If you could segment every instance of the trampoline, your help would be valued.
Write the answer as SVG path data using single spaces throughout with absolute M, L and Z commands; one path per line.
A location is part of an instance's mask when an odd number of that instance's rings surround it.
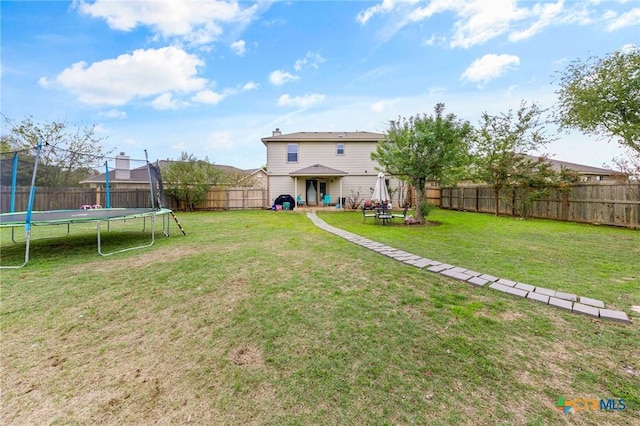
M 170 209 L 135 208 L 110 208 L 108 209 L 76 210 L 31 211 L 30 225 L 34 226 L 57 225 L 67 225 L 67 236 L 69 232 L 69 226 L 74 223 L 80 223 L 95 222 L 97 233 L 97 251 L 102 256 L 106 256 L 127 251 L 149 247 L 155 243 L 155 216 L 162 216 L 162 231 L 165 236 L 169 236 L 169 215 L 173 213 Z M 151 239 L 149 243 L 105 253 L 102 249 L 101 222 L 108 222 L 116 220 L 138 219 L 143 217 L 144 223 L 142 231 L 146 229 L 146 218 L 150 218 L 151 224 Z M 7 227 L 12 228 L 12 241 L 16 242 L 13 233 L 13 229 L 17 227 L 27 227 L 28 221 L 28 212 L 0 213 L 0 228 Z M 28 233 L 26 241 L 25 261 L 22 265 L 14 266 L 0 266 L 4 269 L 19 268 L 27 264 L 29 259 L 29 247 L 30 237 Z
M 103 209 L 77 210 L 31 211 L 31 224 L 35 226 L 41 225 L 64 224 L 68 224 L 81 222 L 102 221 L 129 219 L 144 217 L 151 217 L 163 214 L 170 214 L 172 210 L 164 209 L 140 208 L 107 208 Z M 0 214 L 0 227 L 17 226 L 25 226 L 28 212 L 17 212 L 15 213 L 6 213 Z
M 85 205 L 77 209 L 67 209 L 40 211 L 33 210 L 37 168 L 39 153 L 42 148 L 41 143 L 38 147 L 38 154 L 35 159 L 27 210 L 20 212 L 14 212 L 15 181 L 16 169 L 13 170 L 14 180 L 12 186 L 11 211 L 4 213 L 0 213 L 0 228 L 11 228 L 11 240 L 17 244 L 14 233 L 16 228 L 24 228 L 25 234 L 25 252 L 24 263 L 17 265 L 0 265 L 0 269 L 9 269 L 20 268 L 28 264 L 31 236 L 31 226 L 66 225 L 68 236 L 71 224 L 82 223 L 95 223 L 97 234 L 97 250 L 99 255 L 108 256 L 117 253 L 144 248 L 153 245 L 155 241 L 156 217 L 162 217 L 162 231 L 165 236 L 169 236 L 170 214 L 184 233 L 171 209 L 163 208 L 164 196 L 159 167 L 155 167 L 146 160 L 146 173 L 149 179 L 149 201 L 150 207 L 129 207 L 111 208 L 109 193 L 109 172 L 107 168 L 106 179 L 106 208 L 89 208 Z M 101 224 L 107 223 L 107 230 L 112 221 L 125 221 L 132 219 L 143 219 L 142 231 L 146 230 L 147 218 L 151 224 L 151 236 L 149 242 L 141 245 L 112 251 L 107 253 L 102 250 Z M 97 204 L 92 207 L 101 207 Z

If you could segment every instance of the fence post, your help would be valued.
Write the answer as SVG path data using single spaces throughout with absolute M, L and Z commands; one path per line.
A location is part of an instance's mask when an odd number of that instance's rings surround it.
M 479 210 L 479 187 L 476 187 L 475 190 L 475 212 L 478 212 Z

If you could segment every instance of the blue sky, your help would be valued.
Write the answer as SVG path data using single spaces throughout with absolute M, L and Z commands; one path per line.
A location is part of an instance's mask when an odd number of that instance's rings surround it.
M 259 167 L 266 163 L 266 150 L 260 140 L 279 127 L 283 133 L 302 131 L 386 131 L 390 119 L 431 112 L 437 102 L 445 103 L 447 111 L 477 126 L 481 113 L 499 114 L 517 108 L 522 99 L 549 108 L 556 102 L 554 72 L 563 71 L 570 61 L 606 54 L 629 45 L 640 45 L 640 1 L 512 1 L 508 0 L 356 1 L 216 1 L 210 0 L 39 1 L 1 1 L 1 111 L 15 121 L 32 114 L 35 121 L 58 120 L 81 126 L 94 124 L 106 147 L 142 159 L 146 148 L 151 159 L 178 158 L 182 150 L 213 162 L 244 168 Z M 600 167 L 622 152 L 616 145 L 573 132 L 548 145 L 545 151 L 558 159 Z

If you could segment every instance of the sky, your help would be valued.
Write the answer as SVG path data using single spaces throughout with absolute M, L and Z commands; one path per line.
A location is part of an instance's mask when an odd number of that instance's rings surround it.
M 182 151 L 215 163 L 250 169 L 266 165 L 266 149 L 260 140 L 278 127 L 284 134 L 302 131 L 365 131 L 385 133 L 391 120 L 418 114 L 432 114 L 437 103 L 444 103 L 446 111 L 477 126 L 483 111 L 495 116 L 516 109 L 524 101 L 551 109 L 556 104 L 559 76 L 572 61 L 603 56 L 630 45 L 640 46 L 640 0 L 590 0 L 526 1 L 504 0 L 260 1 L 173 0 L 1 1 L 1 113 L 15 122 L 31 116 L 35 122 L 63 121 L 72 126 L 94 126 L 106 149 L 143 159 L 145 149 L 151 159 L 178 159 Z M 550 125 L 547 135 L 558 138 L 536 154 L 548 153 L 554 159 L 601 167 L 622 153 L 619 145 L 575 132 L 559 133 Z

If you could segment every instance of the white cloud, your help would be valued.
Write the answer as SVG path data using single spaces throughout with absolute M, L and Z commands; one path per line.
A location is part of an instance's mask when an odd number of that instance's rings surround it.
M 409 12 L 407 16 L 407 22 L 416 22 L 424 20 L 429 18 L 435 14 L 450 10 L 454 10 L 460 6 L 460 2 L 457 2 L 449 0 L 432 0 L 427 6 L 423 7 L 419 7 Z
M 476 60 L 463 72 L 461 79 L 473 82 L 480 82 L 479 87 L 483 87 L 487 83 L 503 74 L 506 70 L 515 69 L 520 65 L 520 59 L 518 56 L 502 54 L 503 55 L 488 54 Z
M 101 124 L 96 124 L 93 129 L 96 134 L 101 134 L 108 135 L 110 132 L 108 128 Z
M 424 3 L 413 0 L 407 2 L 403 1 L 384 1 L 362 11 L 355 18 L 363 25 L 376 15 L 389 15 L 378 35 L 385 41 L 391 39 L 399 30 L 406 26 L 427 20 L 438 14 L 448 13 L 453 15 L 454 21 L 449 44 L 453 47 L 467 48 L 484 43 L 501 35 L 509 34 L 509 40 L 513 42 L 520 41 L 538 34 L 545 28 L 552 25 L 569 24 L 585 25 L 592 22 L 591 15 L 593 11 L 584 2 L 570 2 L 566 4 L 565 0 L 557 0 L 553 2 L 518 2 L 514 0 L 434 0 Z M 429 39 L 425 39 L 424 45 L 431 45 L 445 40 L 443 35 L 434 34 Z M 635 17 L 630 11 L 630 18 Z M 526 7 L 518 7 L 522 3 Z
M 112 110 L 100 112 L 98 116 L 109 118 L 121 119 L 125 119 L 127 117 L 127 113 L 124 111 L 119 110 L 115 109 L 110 109 Z
M 367 23 L 371 18 L 377 14 L 383 14 L 387 13 L 391 11 L 396 7 L 397 3 L 395 0 L 383 0 L 382 3 L 372 6 L 357 14 L 356 20 L 363 25 Z
M 374 103 L 370 106 L 371 111 L 376 112 L 378 113 L 383 112 L 386 110 L 387 102 L 383 101 L 379 101 Z
M 260 87 L 260 84 L 252 81 L 245 83 L 244 86 L 242 88 L 243 91 L 247 91 L 256 90 Z
M 174 110 L 180 108 L 181 103 L 172 97 L 171 93 L 165 93 L 152 100 L 151 104 L 155 109 L 160 110 Z
M 292 97 L 288 94 L 284 94 L 279 97 L 278 102 L 278 106 L 292 106 L 304 108 L 308 107 L 321 102 L 325 99 L 325 95 L 319 94 L 311 94 L 303 96 L 297 97 Z
M 228 93 L 220 93 L 212 91 L 207 89 L 199 92 L 195 94 L 192 98 L 192 100 L 198 102 L 207 104 L 211 104 L 215 105 L 222 101 L 226 96 L 227 98 Z
M 288 82 L 295 81 L 299 79 L 299 77 L 295 75 L 289 73 L 285 71 L 277 70 L 271 72 L 269 76 L 269 80 L 273 85 L 280 86 Z
M 457 13 L 460 18 L 454 25 L 454 35 L 450 43 L 452 47 L 457 47 L 468 48 L 474 45 L 481 44 L 498 36 L 508 31 L 512 22 L 523 18 L 528 15 L 528 11 L 524 9 L 517 9 L 513 0 L 497 0 L 488 2 L 480 0 L 466 3 L 458 9 Z
M 206 79 L 197 77 L 198 69 L 204 64 L 197 56 L 186 53 L 184 50 L 172 46 L 159 49 L 136 50 L 131 54 L 123 54 L 114 59 L 109 59 L 91 64 L 79 62 L 61 72 L 54 80 L 57 85 L 70 91 L 78 96 L 78 100 L 86 104 L 95 105 L 110 105 L 119 106 L 124 105 L 134 98 L 144 98 L 170 92 L 190 92 L 202 89 L 207 83 Z M 52 81 L 42 77 L 40 84 L 46 87 L 52 86 Z
M 139 26 L 149 26 L 159 37 L 180 37 L 189 42 L 196 44 L 204 44 L 217 40 L 223 32 L 222 25 L 235 23 L 245 25 L 252 20 L 259 10 L 259 6 L 255 4 L 247 8 L 241 8 L 239 1 L 199 0 L 182 1 L 168 0 L 138 1 L 120 1 L 98 0 L 91 3 L 81 0 L 75 4 L 80 13 L 88 15 L 92 17 L 105 19 L 108 25 L 113 29 L 124 31 L 131 31 Z
M 527 28 L 523 30 L 510 32 L 509 41 L 520 41 L 531 37 L 536 34 L 540 33 L 544 28 L 555 22 L 560 14 L 563 10 L 563 2 L 559 1 L 558 3 L 549 3 L 542 5 L 536 4 L 531 13 L 539 18 Z
M 640 8 L 634 8 L 623 14 L 619 16 L 615 15 L 608 15 L 611 21 L 606 28 L 610 31 L 614 31 L 625 27 L 634 25 L 639 26 L 640 24 Z
M 307 52 L 305 57 L 297 60 L 294 64 L 294 70 L 299 72 L 303 67 L 307 66 L 314 69 L 318 69 L 321 63 L 325 62 L 325 59 L 318 53 L 311 52 Z
M 245 54 L 246 48 L 246 44 L 244 40 L 239 40 L 232 43 L 231 43 L 230 47 L 231 49 L 235 54 L 239 56 L 243 56 Z
M 208 137 L 207 142 L 208 150 L 215 151 L 223 151 L 230 150 L 234 148 L 234 139 L 233 134 L 229 131 L 219 131 L 211 133 Z
M 431 46 L 435 45 L 436 41 L 436 37 L 437 36 L 433 35 L 428 39 L 424 39 L 422 45 L 425 46 Z

